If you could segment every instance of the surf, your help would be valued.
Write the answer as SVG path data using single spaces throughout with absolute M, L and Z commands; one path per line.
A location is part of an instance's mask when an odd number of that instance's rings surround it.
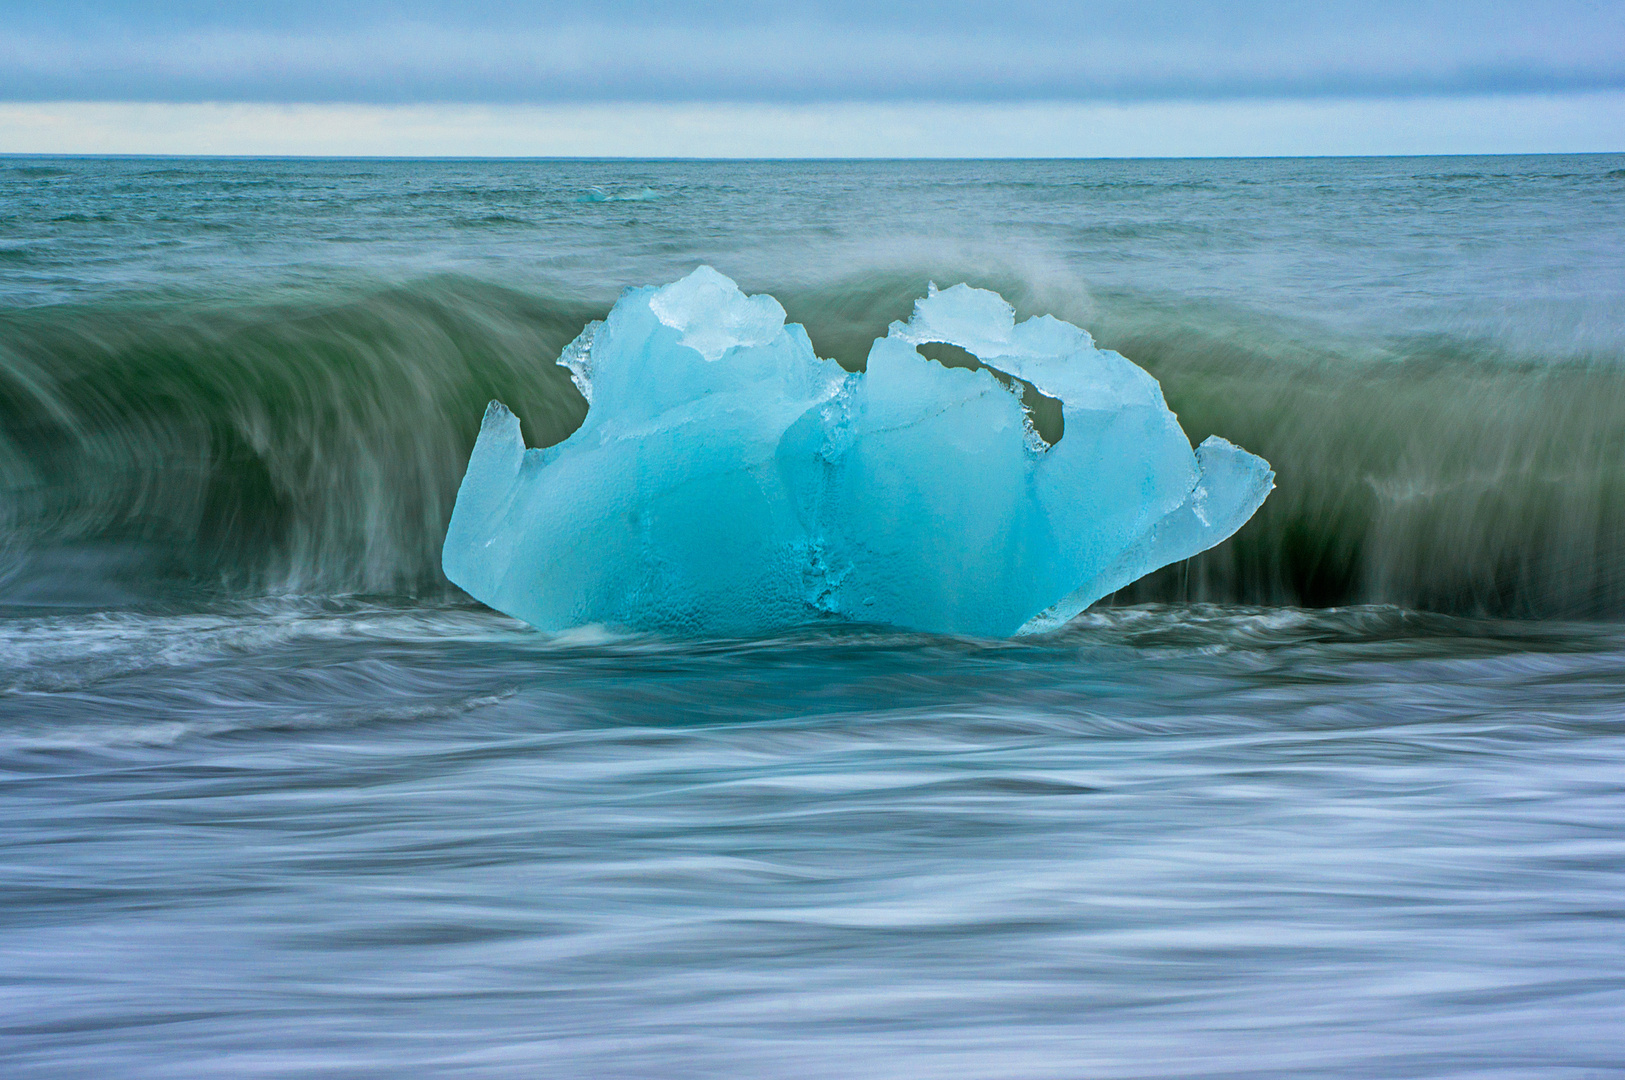
M 126 603 L 173 595 L 375 594 L 433 597 L 456 593 L 441 571 L 441 543 L 487 400 L 509 403 L 531 448 L 557 445 L 580 426 L 588 404 L 557 360 L 567 344 L 610 307 L 594 289 L 516 287 L 457 273 L 317 294 L 272 291 L 257 298 L 193 296 L 86 301 L 0 308 L 0 580 L 8 603 Z M 1611 354 L 1545 355 L 1468 335 L 1401 337 L 1375 344 L 1212 303 L 1098 291 L 1080 315 L 1058 305 L 1051 284 L 966 268 L 965 277 L 1001 290 L 1025 316 L 1056 309 L 1092 328 L 1100 345 L 1125 354 L 1153 375 L 1193 443 L 1219 433 L 1275 463 L 1278 488 L 1255 518 L 1229 542 L 1123 589 L 1117 601 L 1178 600 L 1319 607 L 1371 601 L 1445 613 L 1539 617 L 1619 617 L 1625 610 L 1625 367 Z M 815 353 L 862 371 L 866 351 L 942 266 L 771 285 L 791 319 L 805 326 Z

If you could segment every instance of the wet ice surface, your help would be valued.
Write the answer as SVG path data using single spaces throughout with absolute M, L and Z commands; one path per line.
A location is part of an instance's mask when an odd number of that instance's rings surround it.
M 1013 308 L 995 293 L 962 285 L 931 292 L 872 346 L 864 372 L 849 375 L 815 354 L 806 333 L 770 295 L 745 296 L 729 278 L 703 266 L 670 285 L 629 290 L 604 322 L 591 324 L 561 358 L 591 405 L 582 427 L 557 446 L 526 450 L 518 418 L 498 402 L 489 406 L 458 495 L 443 550 L 446 575 L 478 599 L 546 630 L 598 623 L 624 628 L 710 635 L 770 632 L 829 618 L 932 631 L 997 636 L 1056 629 L 1102 596 L 1228 539 L 1259 508 L 1274 483 L 1268 463 L 1214 436 L 1194 452 L 1151 375 L 1116 353 L 1097 349 L 1086 331 L 1047 315 L 1015 322 Z M 923 346 L 948 346 L 980 367 L 948 367 L 921 354 Z M 1056 408 L 1054 431 L 1044 437 L 1024 394 Z
M 0 619 L 0 817 L 5 837 L 0 919 L 0 1072 L 13 1077 L 415 1076 L 1568 1077 L 1617 1075 L 1625 882 L 1625 640 L 1617 626 L 1467 622 L 1373 608 L 1318 613 L 1175 607 L 1093 613 L 1069 633 L 1002 643 L 860 630 L 702 643 L 585 632 L 552 638 L 482 610 L 332 603 L 232 605 L 176 613 L 24 614 Z

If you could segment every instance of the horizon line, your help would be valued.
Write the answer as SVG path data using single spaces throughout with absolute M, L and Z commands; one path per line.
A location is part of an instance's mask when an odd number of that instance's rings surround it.
M 1625 150 L 1367 153 L 1190 154 L 979 156 L 786 156 L 578 155 L 418 154 L 229 153 L 183 152 L 44 152 L 0 150 L 0 159 L 267 161 L 332 161 L 387 162 L 391 161 L 557 163 L 623 162 L 716 164 L 753 163 L 900 164 L 926 162 L 946 163 L 1116 161 L 1172 161 L 1401 160 L 1447 158 L 1615 157 L 1625 155 Z

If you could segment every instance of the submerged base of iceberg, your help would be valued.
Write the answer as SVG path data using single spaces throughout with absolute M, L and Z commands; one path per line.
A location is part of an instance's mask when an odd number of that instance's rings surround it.
M 1116 353 L 1097 349 L 1087 331 L 1045 315 L 1016 323 L 1013 310 L 998 294 L 961 285 L 931 293 L 872 347 L 865 372 L 850 374 L 816 355 L 804 330 L 769 295 L 746 296 L 724 275 L 704 266 L 674 284 L 629 290 L 602 323 L 590 324 L 560 358 L 591 405 L 582 427 L 556 447 L 526 449 L 517 418 L 499 402 L 490 404 L 458 496 L 444 547 L 445 574 L 477 599 L 546 630 L 590 624 L 698 635 L 751 634 L 828 618 L 987 637 L 1040 632 L 1062 625 L 1097 600 L 1145 574 L 1223 542 L 1253 515 L 1274 485 L 1268 463 L 1215 436 L 1194 451 L 1152 376 Z M 1033 400 L 1059 401 L 1062 422 L 1047 440 L 1034 420 Z M 925 356 L 945 345 L 976 363 L 953 367 Z

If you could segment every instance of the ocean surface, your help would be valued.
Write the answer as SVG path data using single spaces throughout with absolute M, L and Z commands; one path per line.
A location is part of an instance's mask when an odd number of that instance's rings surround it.
M 1025 162 L 318 161 L 0 157 L 0 1074 L 8 1077 L 1625 1078 L 1625 154 L 1566 157 Z M 681 640 L 594 627 L 548 636 L 471 602 L 439 573 L 439 544 L 487 400 L 512 406 L 534 446 L 563 440 L 587 411 L 557 353 L 628 286 L 671 281 L 702 262 L 779 299 L 821 352 L 851 367 L 932 282 L 997 288 L 1020 312 L 1067 318 L 1154 373 L 1193 441 L 1217 433 L 1269 459 L 1279 488 L 1234 540 L 1121 591 L 1057 634 L 1001 642 L 827 626 L 753 640 Z

